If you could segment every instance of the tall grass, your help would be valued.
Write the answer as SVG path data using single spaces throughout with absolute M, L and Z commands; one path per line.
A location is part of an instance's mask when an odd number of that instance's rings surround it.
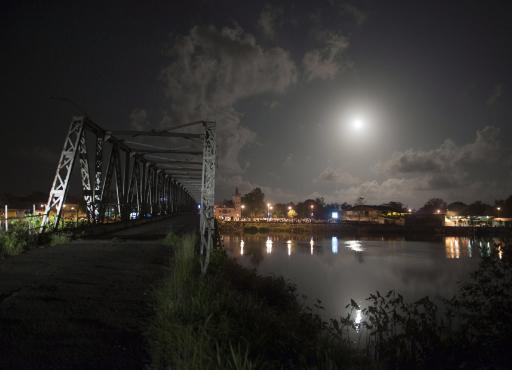
M 0 231 L 0 259 L 9 256 L 14 256 L 19 254 L 36 244 L 37 240 L 37 235 L 30 230 L 26 223 L 20 222 L 13 222 L 10 226 L 9 231 Z
M 70 242 L 71 240 L 71 234 L 67 233 L 52 233 L 50 236 L 49 246 L 54 246 L 66 244 Z
M 154 293 L 154 306 L 155 314 L 148 333 L 149 345 L 153 369 L 315 369 L 366 368 L 367 364 L 338 337 L 331 335 L 326 323 L 298 302 L 294 288 L 281 278 L 261 277 L 254 272 L 243 268 L 219 250 L 214 251 L 207 276 L 201 277 L 197 252 L 197 236 L 188 234 L 178 240 L 174 237 L 169 237 L 173 242 L 170 274 Z

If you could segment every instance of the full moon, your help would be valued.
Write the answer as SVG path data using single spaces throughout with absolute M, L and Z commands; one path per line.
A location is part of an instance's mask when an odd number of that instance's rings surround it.
M 359 131 L 363 129 L 365 125 L 365 123 L 363 119 L 359 117 L 357 117 L 353 119 L 351 124 L 353 129 L 357 131 Z

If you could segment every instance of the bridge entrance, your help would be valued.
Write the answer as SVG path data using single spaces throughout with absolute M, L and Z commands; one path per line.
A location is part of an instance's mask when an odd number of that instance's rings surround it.
M 106 130 L 85 115 L 72 118 L 60 157 L 45 209 L 40 231 L 58 228 L 71 183 L 70 177 L 78 161 L 82 194 L 89 224 L 122 221 L 166 215 L 175 215 L 198 208 L 200 213 L 201 255 L 201 266 L 204 274 L 208 265 L 211 249 L 213 245 L 214 223 L 214 199 L 216 156 L 216 123 L 209 121 L 199 121 L 183 124 L 160 130 Z M 140 142 L 141 138 L 158 138 L 160 143 L 157 145 Z

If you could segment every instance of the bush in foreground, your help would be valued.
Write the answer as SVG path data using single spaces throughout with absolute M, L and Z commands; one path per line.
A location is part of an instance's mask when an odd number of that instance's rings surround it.
M 0 231 L 0 258 L 10 256 L 14 256 L 19 254 L 26 250 L 36 243 L 37 237 L 32 233 L 30 231 L 25 223 L 12 223 L 10 226 L 9 231 Z
M 483 257 L 479 267 L 471 276 L 469 280 L 461 285 L 458 292 L 440 308 L 427 297 L 414 302 L 406 302 L 400 294 L 392 290 L 385 294 L 375 293 L 368 298 L 366 307 L 360 307 L 353 301 L 348 305 L 349 311 L 346 317 L 331 321 L 341 334 L 356 329 L 368 356 L 385 369 L 512 369 L 512 354 L 509 349 L 512 342 L 512 313 L 509 309 L 512 305 L 512 254 L 510 250 L 502 251 L 501 247 L 495 248 L 500 253 Z M 355 317 L 357 313 L 365 319 L 355 321 Z

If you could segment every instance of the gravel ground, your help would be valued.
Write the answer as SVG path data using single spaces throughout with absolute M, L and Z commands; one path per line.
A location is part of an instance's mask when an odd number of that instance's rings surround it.
M 0 369 L 145 369 L 149 360 L 145 348 L 143 334 L 152 311 L 149 306 L 151 289 L 168 269 L 168 249 L 157 240 L 172 229 L 178 232 L 191 228 L 198 223 L 196 216 L 182 216 L 170 219 L 135 227 L 110 235 L 111 239 L 93 240 L 77 240 L 65 245 L 35 249 L 21 255 L 0 261 Z

